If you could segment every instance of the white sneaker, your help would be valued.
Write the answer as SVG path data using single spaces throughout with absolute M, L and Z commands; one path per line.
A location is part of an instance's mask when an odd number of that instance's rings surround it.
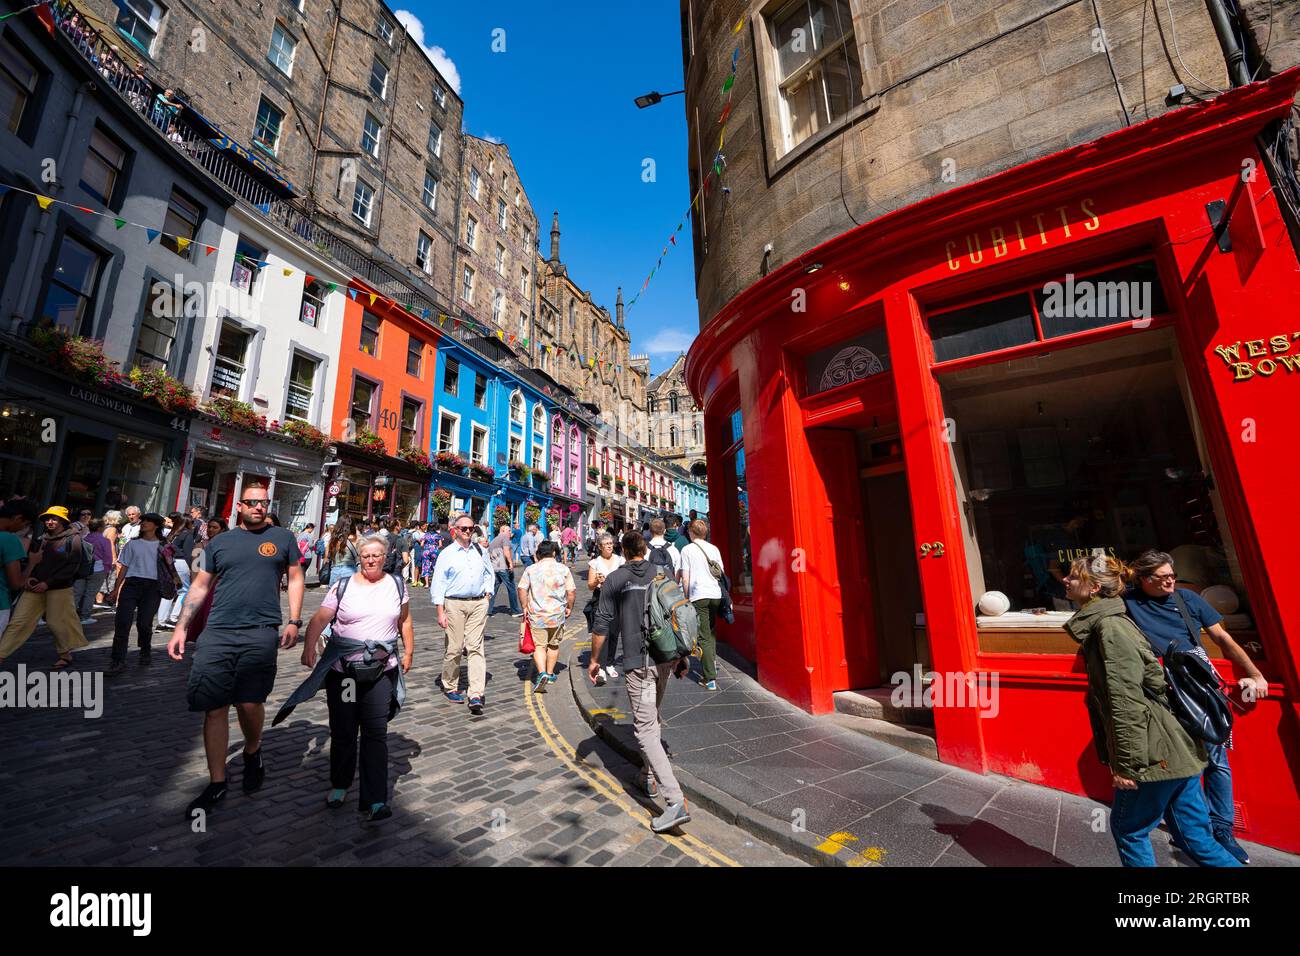
M 606 685 L 607 677 L 605 671 L 602 669 L 598 669 L 595 679 L 595 686 L 599 687 Z
M 614 666 L 610 664 L 605 670 L 606 675 L 608 679 L 612 680 L 618 678 L 618 673 Z
M 86 617 L 81 619 L 80 620 L 80 624 L 85 625 L 95 624 L 95 619 L 92 617 Z

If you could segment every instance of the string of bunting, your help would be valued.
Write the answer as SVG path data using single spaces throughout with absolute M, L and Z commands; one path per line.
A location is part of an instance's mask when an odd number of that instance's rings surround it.
M 683 228 L 686 220 L 698 212 L 701 199 L 707 197 L 713 178 L 720 178 L 726 163 L 723 147 L 725 143 L 727 125 L 733 105 L 734 88 L 741 49 L 741 42 L 738 38 L 731 57 L 730 71 L 723 83 L 721 92 L 727 96 L 717 123 L 721 128 L 713 163 L 692 198 L 685 213 L 669 237 L 668 242 L 663 248 L 656 263 L 637 292 L 626 306 L 629 312 L 648 287 L 670 249 L 676 246 L 677 235 Z M 747 20 L 746 14 L 738 20 L 732 31 L 733 35 L 739 35 Z

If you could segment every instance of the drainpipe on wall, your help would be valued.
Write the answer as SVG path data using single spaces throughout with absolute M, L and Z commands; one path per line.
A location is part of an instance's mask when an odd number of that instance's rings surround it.
M 1251 76 L 1245 62 L 1245 54 L 1234 32 L 1232 18 L 1223 0 L 1206 0 L 1208 13 L 1212 21 L 1227 63 L 1229 79 L 1233 88 L 1251 83 Z

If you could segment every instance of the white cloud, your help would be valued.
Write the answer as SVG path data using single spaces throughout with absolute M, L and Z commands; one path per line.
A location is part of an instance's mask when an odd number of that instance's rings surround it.
M 687 351 L 694 339 L 695 335 L 675 329 L 668 328 L 660 330 L 639 349 L 633 342 L 633 351 L 644 351 L 651 355 L 676 355 L 681 352 Z
M 442 47 L 425 45 L 424 24 L 412 13 L 405 10 L 397 10 L 394 16 L 405 26 L 410 36 L 423 50 L 456 94 L 461 94 L 461 79 L 457 67 Z
M 504 142 L 501 138 L 489 133 L 485 132 L 481 138 L 488 142 L 496 144 L 500 144 Z

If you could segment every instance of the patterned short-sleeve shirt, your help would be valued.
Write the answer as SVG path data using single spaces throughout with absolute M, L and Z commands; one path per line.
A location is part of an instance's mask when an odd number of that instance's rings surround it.
M 527 567 L 518 586 L 528 591 L 528 606 L 527 610 L 529 622 L 533 627 L 561 627 L 565 624 L 566 595 L 568 591 L 576 590 L 574 579 L 568 567 L 551 559 L 540 561 Z

